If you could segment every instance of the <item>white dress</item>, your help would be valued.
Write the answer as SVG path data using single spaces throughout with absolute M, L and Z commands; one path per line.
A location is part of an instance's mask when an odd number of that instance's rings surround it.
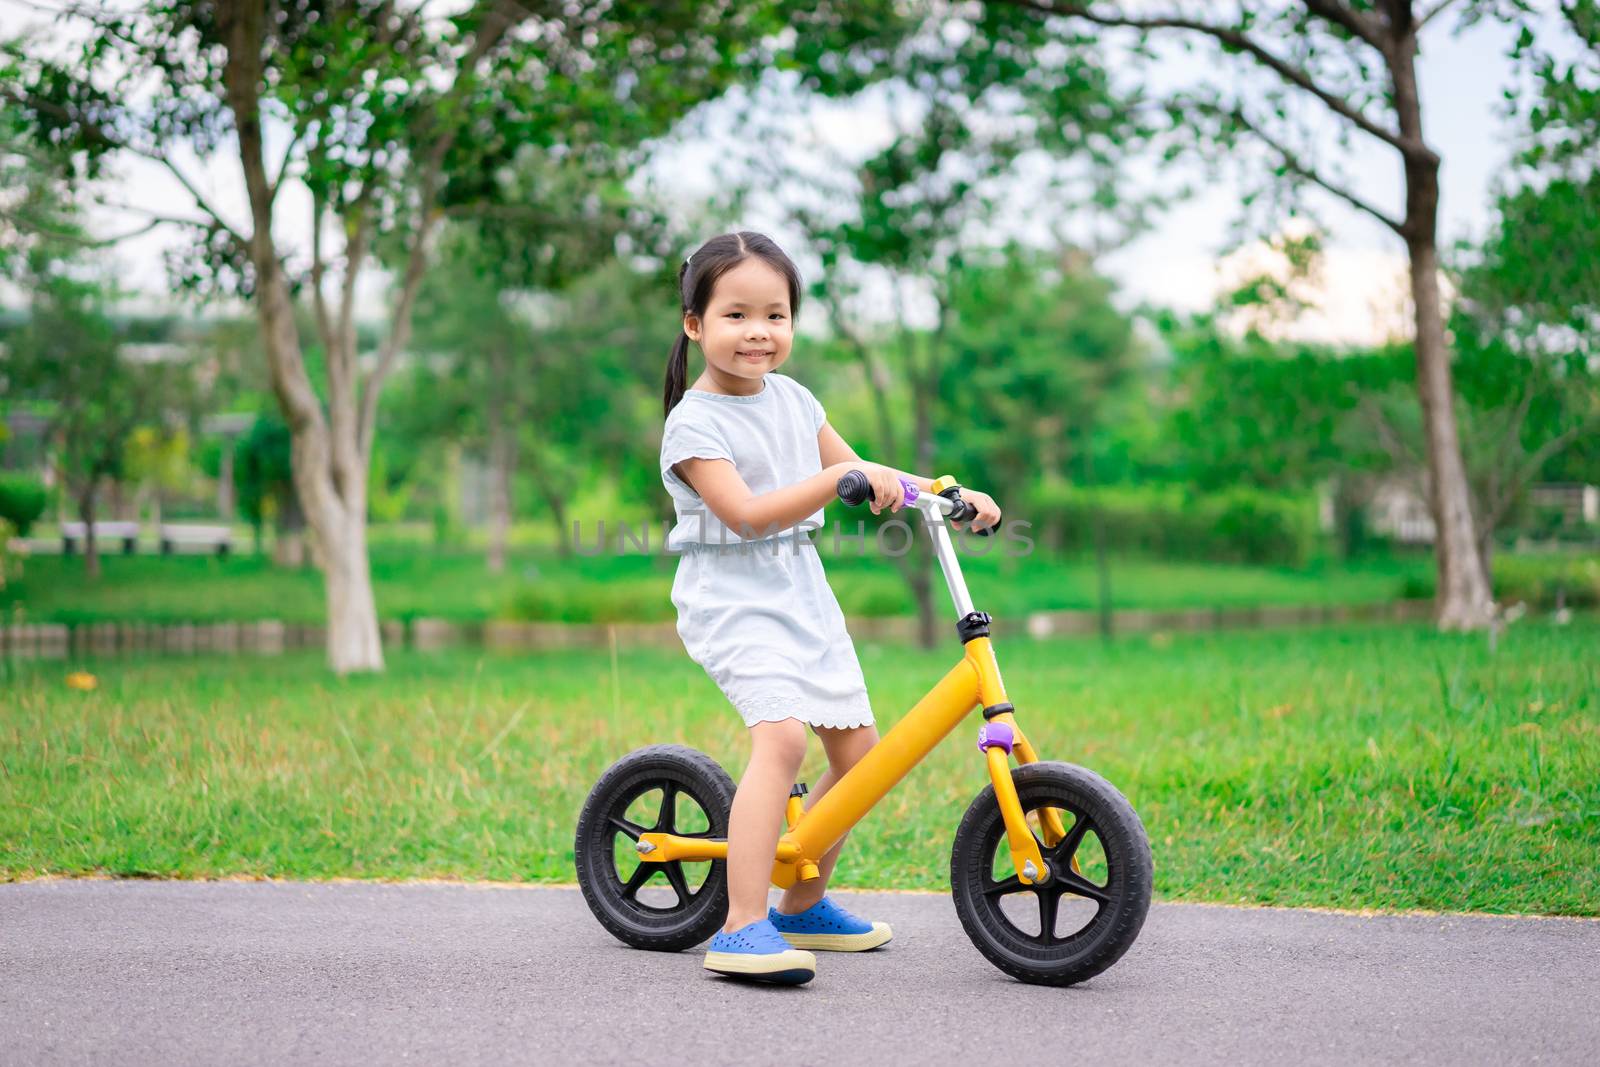
M 681 552 L 671 596 L 678 613 L 677 629 L 691 658 L 703 667 L 748 724 L 794 718 L 815 726 L 845 728 L 874 722 L 862 671 L 840 607 L 828 583 L 815 546 L 804 533 L 805 526 L 821 527 L 820 508 L 799 529 L 757 532 L 745 539 L 718 521 L 691 487 L 670 468 L 688 457 L 731 459 L 752 492 L 760 495 L 820 473 L 817 433 L 826 419 L 822 407 L 804 386 L 785 375 L 770 372 L 763 377 L 763 390 L 751 396 L 731 396 L 690 389 L 665 421 L 660 459 L 663 483 L 673 499 L 678 520 L 667 538 L 667 550 Z

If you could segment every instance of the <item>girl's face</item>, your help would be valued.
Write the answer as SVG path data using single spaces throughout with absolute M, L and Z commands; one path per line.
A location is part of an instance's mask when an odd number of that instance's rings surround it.
M 759 257 L 750 256 L 721 276 L 716 283 L 703 318 L 689 314 L 684 318 L 684 332 L 702 348 L 712 378 L 724 381 L 736 379 L 759 382 L 763 375 L 783 364 L 790 354 L 793 336 L 789 290 L 785 277 Z

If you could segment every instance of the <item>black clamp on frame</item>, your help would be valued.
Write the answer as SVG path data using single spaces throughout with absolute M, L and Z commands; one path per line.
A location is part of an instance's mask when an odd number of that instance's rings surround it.
M 999 715 L 1014 712 L 1014 705 L 1010 702 L 1001 702 L 996 704 L 985 707 L 982 714 L 985 720 L 990 720 Z
M 975 611 L 966 615 L 955 624 L 963 645 L 976 637 L 988 637 L 991 617 L 987 612 Z
M 805 782 L 798 782 L 791 789 L 790 797 L 802 797 L 808 794 L 808 790 Z

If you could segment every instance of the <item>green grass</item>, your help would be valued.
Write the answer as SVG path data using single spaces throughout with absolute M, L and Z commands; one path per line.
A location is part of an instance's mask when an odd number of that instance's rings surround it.
M 1586 616 L 1567 628 L 1523 622 L 1491 653 L 1483 636 L 1442 636 L 1414 626 L 1133 638 L 1106 647 L 1092 641 L 1004 642 L 998 650 L 1020 721 L 1046 757 L 1082 762 L 1126 792 L 1150 830 L 1159 895 L 1171 899 L 1367 908 L 1600 915 L 1600 621 Z M 605 651 L 498 657 L 467 652 L 394 656 L 388 675 L 334 680 L 316 658 L 104 661 L 92 693 L 66 687 L 67 663 L 0 666 L 0 878 L 92 873 L 159 877 L 468 878 L 571 882 L 575 815 L 588 788 L 609 762 L 646 743 L 679 741 L 708 751 L 737 776 L 747 752 L 742 727 L 710 682 L 681 652 L 624 649 L 615 668 Z M 971 742 L 974 720 L 932 754 L 856 828 L 838 871 L 841 886 L 946 888 L 953 828 L 986 778 Z M 860 648 L 881 726 L 888 727 L 946 670 L 956 652 L 864 643 Z M 814 744 L 805 775 L 814 782 L 822 761 Z
M 672 619 L 670 590 L 677 559 L 660 555 L 559 556 L 528 550 L 511 557 L 507 575 L 490 575 L 480 553 L 437 553 L 426 546 L 383 543 L 372 549 L 372 571 L 379 612 L 385 618 L 428 616 L 462 621 L 501 618 L 588 622 Z M 204 556 L 106 556 L 102 580 L 87 580 L 81 559 L 46 555 L 27 559 L 21 577 L 0 591 L 0 615 L 39 622 L 245 620 L 271 617 L 293 622 L 318 622 L 325 615 L 321 578 L 314 570 L 286 570 L 248 554 L 226 559 Z M 1325 563 L 1302 569 L 1126 559 L 1113 563 L 1112 590 L 1116 607 L 1139 608 L 1235 607 L 1262 604 L 1371 603 L 1392 600 L 1429 573 L 1431 562 L 1422 557 L 1343 564 Z M 962 556 L 962 568 L 979 605 L 994 614 L 1017 615 L 1034 610 L 1089 609 L 1097 605 L 1097 581 L 1091 560 L 1050 560 L 1041 555 L 1015 559 Z M 891 559 L 847 554 L 825 558 L 831 583 L 846 613 L 854 615 L 910 614 L 915 605 Z M 937 603 L 944 603 L 943 583 L 936 569 L 931 576 Z

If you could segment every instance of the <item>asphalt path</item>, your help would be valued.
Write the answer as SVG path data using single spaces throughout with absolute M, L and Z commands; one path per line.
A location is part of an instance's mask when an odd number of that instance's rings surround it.
M 1600 1064 L 1600 921 L 1437 915 L 1378 916 L 1172 904 L 1155 905 L 1138 943 L 1116 967 L 1068 990 L 1022 985 L 990 966 L 967 941 L 947 895 L 839 893 L 846 907 L 894 926 L 892 943 L 865 955 L 818 953 L 818 978 L 797 989 L 754 986 L 707 974 L 698 951 L 662 955 L 628 949 L 601 930 L 575 889 L 431 884 L 47 881 L 0 885 L 0 1064 L 426 1063 L 635 1064 L 1366 1064 Z

